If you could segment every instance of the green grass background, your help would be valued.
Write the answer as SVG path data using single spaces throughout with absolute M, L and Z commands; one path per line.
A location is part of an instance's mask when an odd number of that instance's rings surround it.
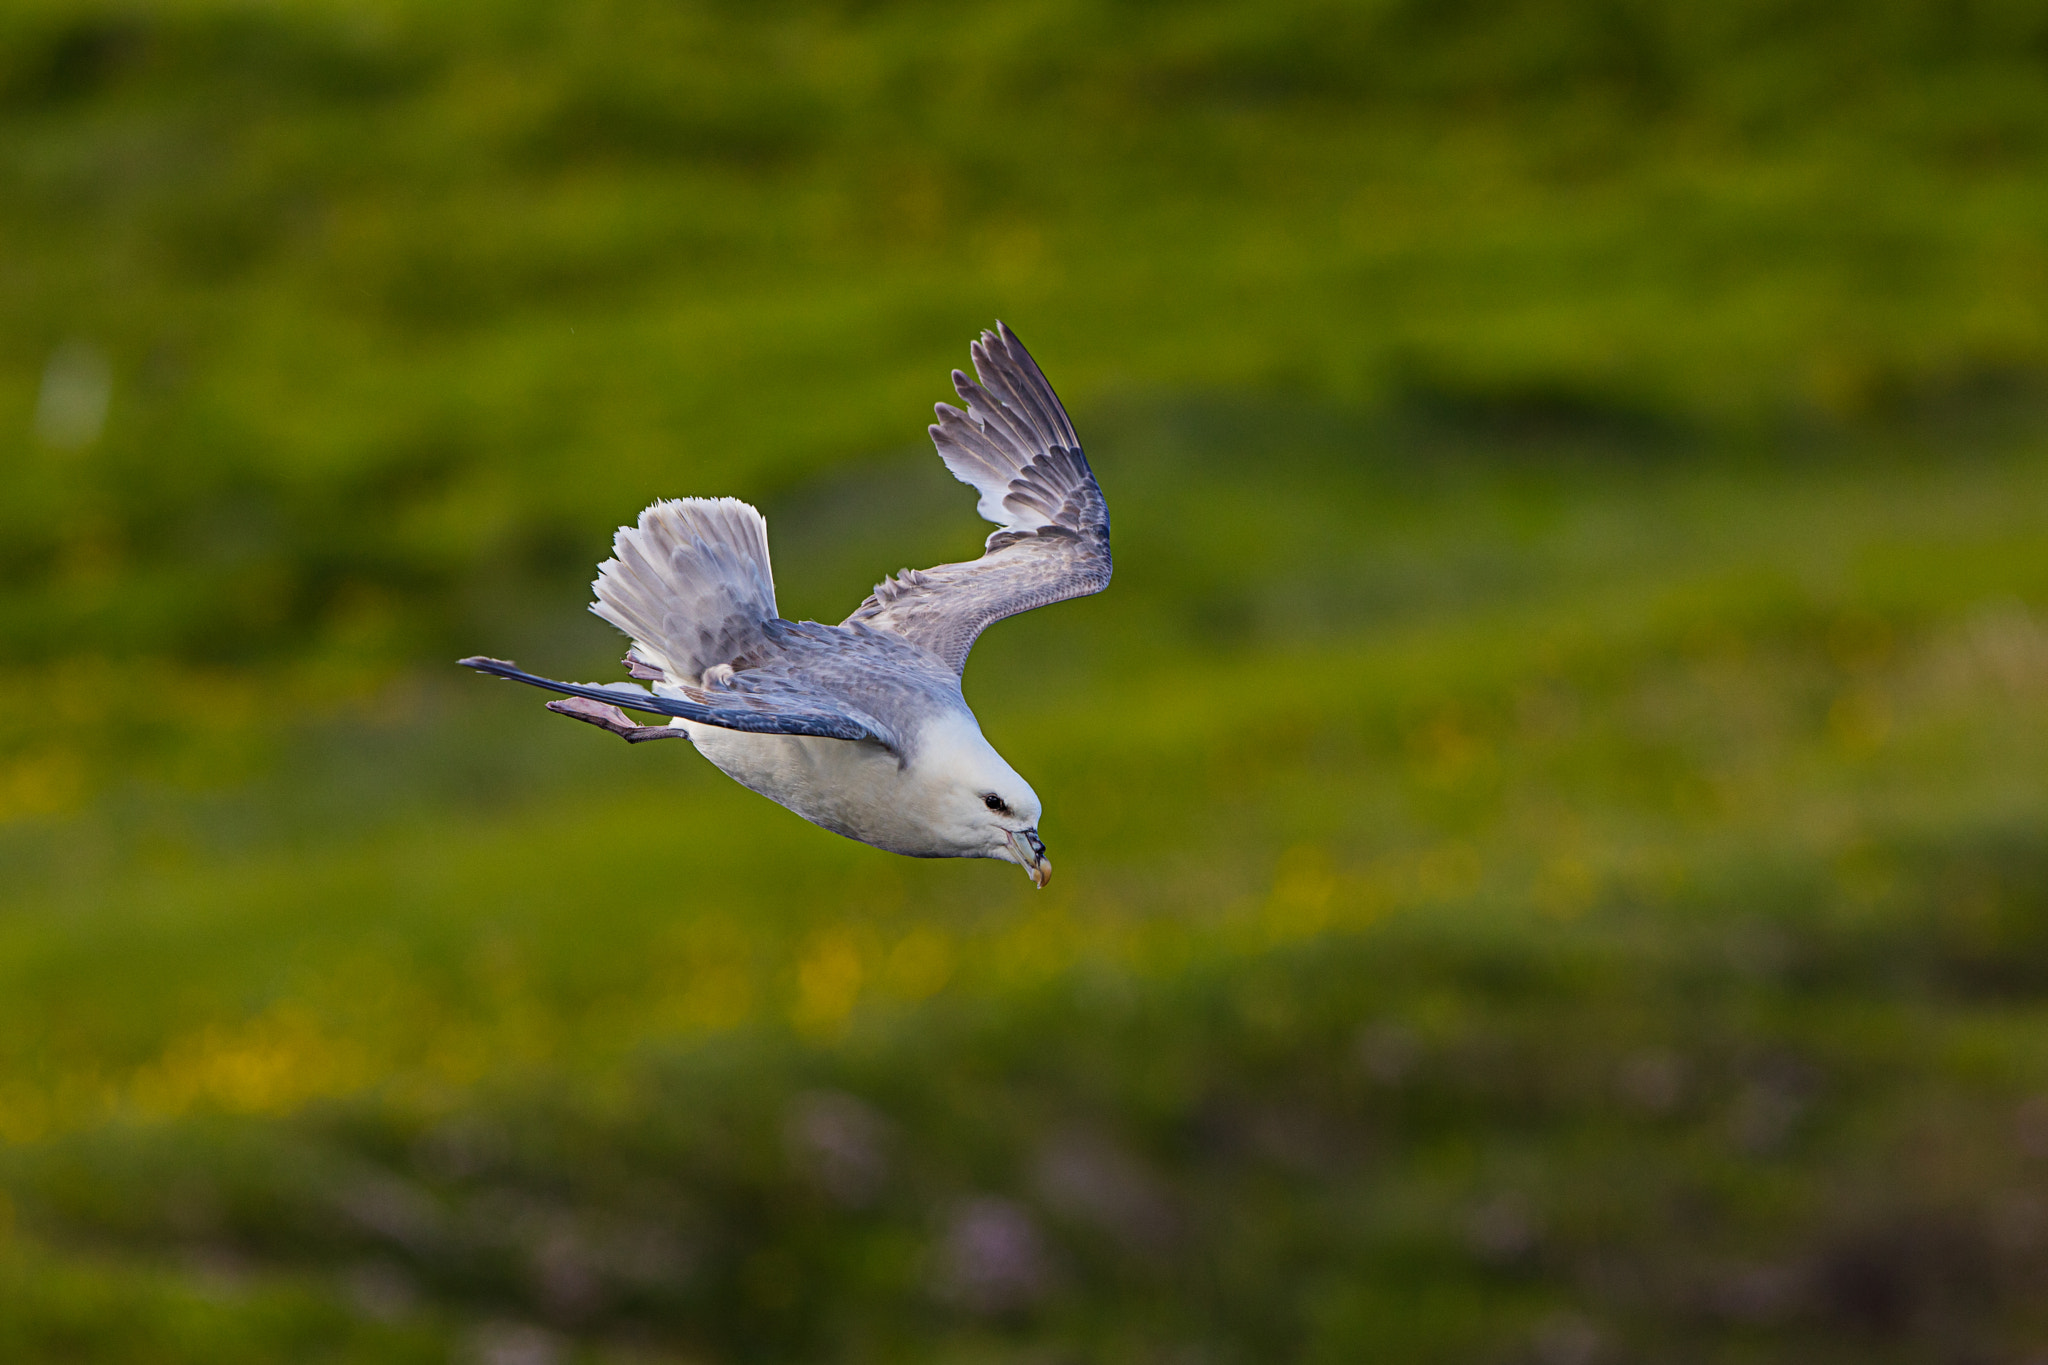
M 2048 19 L 2021 3 L 1018 3 L 20 0 L 0 14 L 0 1320 L 5 1360 L 610 1362 L 2035 1361 L 2048 1343 Z M 611 529 L 655 496 L 733 493 L 768 511 L 784 611 L 836 621 L 887 571 L 973 553 L 983 529 L 919 433 L 970 335 L 999 315 L 1020 330 L 1070 404 L 1113 506 L 1119 573 L 1110 593 L 1002 624 L 976 648 L 966 685 L 990 736 L 1042 794 L 1058 879 L 1038 894 L 1008 867 L 904 861 L 824 835 L 667 746 L 631 750 L 447 663 L 482 650 L 568 676 L 609 676 L 618 641 L 580 608 Z M 83 355 L 111 376 L 103 426 L 67 431 L 49 415 Z

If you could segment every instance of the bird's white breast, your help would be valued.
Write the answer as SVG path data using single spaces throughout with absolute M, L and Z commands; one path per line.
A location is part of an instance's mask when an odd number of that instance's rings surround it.
M 692 724 L 686 726 L 700 753 L 734 780 L 829 830 L 893 852 L 918 856 L 956 856 L 958 852 L 936 827 L 935 792 L 919 767 L 902 765 L 896 754 L 879 744 L 798 736 L 750 733 Z

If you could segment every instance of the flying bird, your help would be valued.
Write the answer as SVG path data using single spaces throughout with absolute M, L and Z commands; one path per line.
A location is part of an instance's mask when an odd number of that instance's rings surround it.
M 479 671 L 565 694 L 547 707 L 637 742 L 680 736 L 733 779 L 832 832 L 905 856 L 999 859 L 1019 864 L 1042 889 L 1052 870 L 1039 830 L 1043 807 L 1032 788 L 987 741 L 962 692 L 961 677 L 970 648 L 988 624 L 1031 609 L 1104 590 L 1112 572 L 1107 507 L 1067 414 L 1034 360 L 1001 322 L 970 346 L 976 378 L 955 369 L 952 380 L 966 410 L 940 402 L 930 434 L 947 469 L 978 492 L 977 512 L 996 526 L 979 559 L 893 575 L 839 625 L 786 621 L 777 612 L 765 520 L 754 507 L 733 498 L 658 500 L 615 535 L 612 557 L 600 564 L 591 610 L 632 639 L 623 664 L 634 681 L 597 685 L 539 678 L 501 660 L 473 656 L 459 662 Z M 665 718 L 659 724 L 637 725 L 628 710 Z

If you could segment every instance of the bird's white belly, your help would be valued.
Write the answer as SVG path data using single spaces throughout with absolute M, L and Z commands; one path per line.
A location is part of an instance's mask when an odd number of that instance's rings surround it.
M 828 830 L 894 852 L 916 856 L 957 856 L 957 850 L 939 846 L 926 814 L 927 796 L 912 770 L 903 766 L 894 753 L 879 744 L 799 736 L 751 733 L 687 723 L 683 726 L 702 755 L 736 781 Z

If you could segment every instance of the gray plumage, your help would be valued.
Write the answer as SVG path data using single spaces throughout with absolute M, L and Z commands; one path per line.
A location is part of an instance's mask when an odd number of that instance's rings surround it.
M 1034 608 L 1104 590 L 1112 571 L 1107 507 L 1066 413 L 1039 368 L 1008 328 L 1000 325 L 970 347 L 980 385 L 956 369 L 951 377 L 968 411 L 940 403 L 930 433 L 948 470 L 980 493 L 977 511 L 1000 528 L 987 538 L 984 555 L 976 561 L 904 572 L 884 582 L 848 619 L 890 629 L 923 646 L 960 673 L 975 639 L 991 623 Z
M 675 677 L 696 678 L 717 664 L 771 659 L 775 649 L 763 638 L 766 623 L 778 617 L 764 520 L 755 509 L 733 498 L 658 501 L 642 512 L 635 527 L 621 527 L 614 537 L 614 557 L 600 565 L 592 611 L 638 642 L 648 656 L 644 666 Z
M 754 508 L 731 498 L 657 501 L 615 536 L 613 557 L 601 564 L 592 610 L 633 639 L 625 664 L 636 682 L 580 685 L 538 677 L 503 661 L 479 657 L 461 661 L 479 671 L 563 693 L 551 708 L 638 741 L 680 733 L 734 778 L 831 830 L 913 856 L 994 856 L 1021 863 L 1041 886 L 1050 869 L 1037 835 L 1037 796 L 983 739 L 959 686 L 972 643 L 990 623 L 1039 606 L 1103 590 L 1111 576 L 1107 508 L 1067 414 L 1042 373 L 1013 333 L 1000 323 L 970 347 L 977 378 L 952 374 L 965 409 L 939 403 L 930 433 L 949 471 L 977 490 L 979 512 L 997 526 L 979 560 L 903 572 L 885 581 L 839 626 L 784 620 L 777 614 L 765 523 Z M 622 713 L 629 710 L 669 717 L 668 726 L 636 726 Z

